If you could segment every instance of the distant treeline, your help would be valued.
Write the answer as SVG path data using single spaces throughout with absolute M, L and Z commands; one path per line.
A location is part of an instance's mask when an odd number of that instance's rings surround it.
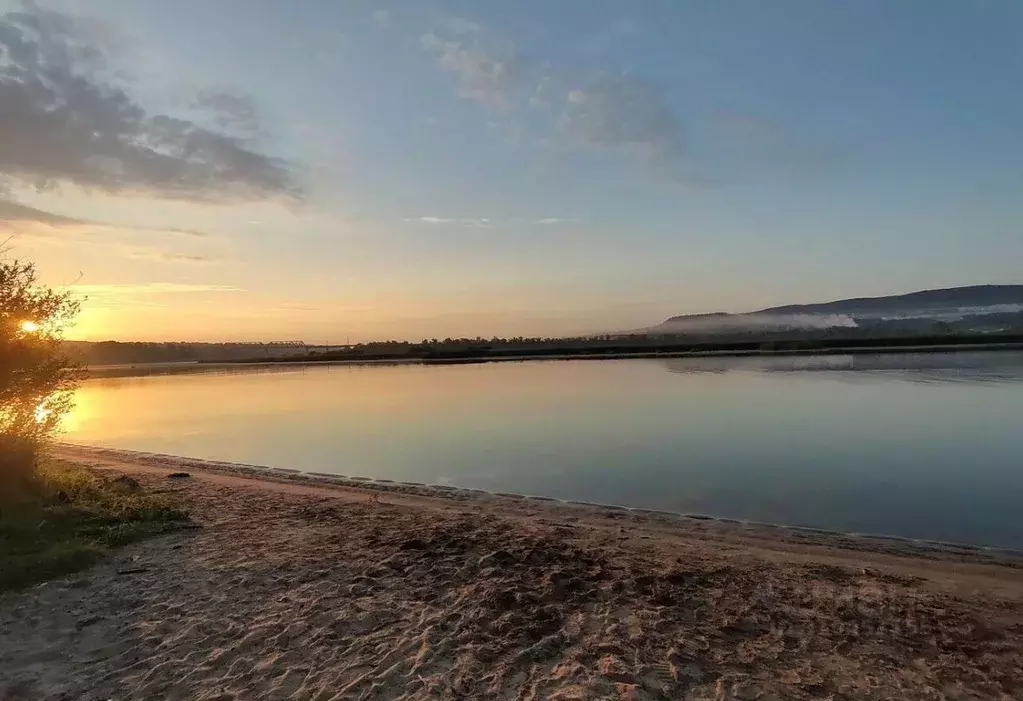
M 371 344 L 330 352 L 312 351 L 306 359 L 310 361 L 364 361 L 401 359 L 439 362 L 464 360 L 554 356 L 587 357 L 618 356 L 658 353 L 674 354 L 693 353 L 828 352 L 853 349 L 875 349 L 886 348 L 988 346 L 1004 344 L 1023 344 L 1023 333 L 1006 334 L 938 335 L 869 338 L 844 336 L 827 338 L 682 342 L 654 341 L 648 338 L 632 339 L 569 341 L 500 346 L 489 344 L 474 344 L 460 347 L 456 342 L 436 346 L 429 344 Z M 296 358 L 271 358 L 269 362 L 288 362 Z
M 859 320 L 856 327 L 836 327 L 821 329 L 732 330 L 726 332 L 648 333 L 594 335 L 585 337 L 433 338 L 418 341 L 380 341 L 341 346 L 307 346 L 299 342 L 269 343 L 181 343 L 67 342 L 66 347 L 73 358 L 86 365 L 123 365 L 186 362 L 284 362 L 298 359 L 319 360 L 444 360 L 492 357 L 655 353 L 789 351 L 823 350 L 853 346 L 866 348 L 886 346 L 939 345 L 955 346 L 995 343 L 1017 343 L 1023 341 L 1023 313 L 1014 312 L 967 317 L 949 322 L 924 319 L 883 320 Z
M 303 346 L 282 347 L 268 344 L 238 343 L 169 343 L 137 342 L 82 342 L 68 341 L 64 345 L 69 357 L 82 364 L 94 366 L 186 362 L 227 361 L 260 358 L 305 355 L 307 351 Z

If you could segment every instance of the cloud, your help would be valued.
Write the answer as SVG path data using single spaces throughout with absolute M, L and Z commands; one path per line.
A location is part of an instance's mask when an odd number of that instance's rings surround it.
M 133 307 L 164 307 L 163 297 L 177 295 L 236 293 L 246 292 L 243 289 L 231 286 L 206 284 L 192 284 L 160 282 L 137 284 L 78 284 L 67 287 L 68 291 L 88 298 L 90 307 L 112 307 L 116 308 Z
M 493 219 L 488 218 L 451 217 L 421 216 L 419 217 L 405 217 L 400 220 L 407 223 L 418 223 L 432 225 L 454 225 L 469 228 L 489 228 L 506 224 L 514 224 L 529 223 L 548 226 L 578 221 L 574 219 L 554 217 Z
M 167 263 L 203 263 L 215 261 L 217 257 L 205 252 L 167 250 L 179 246 L 184 237 L 202 240 L 208 236 L 202 232 L 185 229 L 123 226 L 63 216 L 5 200 L 0 200 L 0 235 L 9 235 L 11 243 L 16 245 L 26 243 L 55 247 L 69 247 L 80 253 L 84 247 L 102 247 L 106 254 Z
M 226 130 L 234 130 L 243 134 L 256 134 L 260 129 L 259 112 L 254 99 L 249 96 L 228 90 L 206 88 L 198 91 L 193 100 L 192 106 L 197 109 L 209 111 L 213 116 L 215 123 L 220 127 Z
M 133 258 L 160 262 L 179 263 L 206 263 L 213 262 L 213 258 L 201 255 L 171 253 L 167 252 L 136 251 L 131 254 Z
M 662 94 L 643 81 L 632 76 L 604 74 L 568 91 L 559 124 L 560 128 L 570 139 L 586 145 L 603 148 L 620 148 L 636 152 L 645 157 L 661 161 L 670 161 L 682 157 L 682 131 L 679 118 Z
M 423 47 L 435 54 L 441 68 L 457 77 L 459 86 L 458 91 L 461 96 L 494 108 L 507 110 L 517 101 L 519 95 L 528 84 L 528 77 L 523 63 L 512 50 L 501 50 L 493 46 L 484 46 L 476 39 L 460 39 L 444 40 L 432 32 L 421 37 Z
M 390 22 L 390 12 L 385 9 L 378 9 L 373 12 L 373 18 L 376 23 L 381 26 L 388 26 Z
M 193 284 L 162 282 L 152 282 L 139 284 L 88 284 L 75 286 L 75 290 L 89 292 L 129 292 L 135 294 L 171 294 L 194 293 L 220 293 L 245 292 L 246 290 L 234 286 L 210 284 Z
M 91 223 L 84 220 L 68 217 L 40 210 L 11 201 L 0 199 L 0 223 L 17 222 L 28 222 L 33 221 L 58 226 L 84 224 Z
M 529 97 L 529 104 L 534 107 L 548 107 L 559 98 L 554 93 L 558 90 L 556 82 L 552 76 L 544 76 L 540 78 Z
M 402 221 L 409 222 L 418 222 L 430 224 L 441 224 L 452 223 L 458 220 L 455 219 L 430 216 L 423 216 L 421 217 L 403 218 Z
M 487 218 L 456 218 L 429 216 L 423 216 L 419 217 L 410 217 L 402 218 L 402 221 L 409 223 L 420 223 L 433 225 L 442 224 L 452 224 L 470 228 L 490 228 L 493 223 L 491 219 Z
M 170 233 L 199 238 L 209 237 L 207 233 L 196 230 L 181 228 L 126 226 L 64 216 L 24 205 L 10 200 L 0 199 L 0 230 L 17 234 L 32 231 L 38 236 L 40 227 L 35 225 L 41 225 L 53 235 L 60 235 L 62 229 L 81 228 L 101 229 L 155 233 Z
M 726 111 L 701 106 L 691 124 L 667 90 L 640 75 L 625 71 L 592 71 L 557 59 L 552 55 L 524 55 L 514 44 L 496 37 L 491 31 L 469 20 L 450 17 L 436 21 L 432 32 L 421 36 L 422 47 L 435 58 L 438 68 L 454 77 L 457 94 L 490 110 L 489 125 L 507 139 L 560 153 L 585 151 L 610 154 L 646 167 L 653 175 L 688 187 L 704 189 L 747 179 L 783 177 L 812 178 L 841 165 L 847 158 L 821 136 L 785 127 L 770 120 L 731 109 Z M 615 21 L 599 38 L 601 43 L 641 40 L 645 29 L 626 16 Z M 688 148 L 690 141 L 699 147 Z
M 159 230 L 195 237 L 204 238 L 210 236 L 205 232 L 191 229 L 179 228 L 167 228 Z
M 451 17 L 445 23 L 446 27 L 456 34 L 476 34 L 481 33 L 483 29 L 481 25 L 470 20 L 460 17 Z
M 289 163 L 257 151 L 251 141 L 222 128 L 207 128 L 181 117 L 151 112 L 129 90 L 129 84 L 117 84 L 109 67 L 109 49 L 95 23 L 26 4 L 23 10 L 0 15 L 0 171 L 13 183 L 41 188 L 67 183 L 117 193 L 143 193 L 158 197 L 202 201 L 260 200 L 277 197 L 297 199 L 302 195 Z M 248 109 L 243 98 L 212 92 L 198 98 L 217 119 L 236 127 Z
M 539 141 L 577 149 L 614 150 L 645 159 L 663 172 L 669 172 L 683 157 L 683 131 L 680 117 L 661 91 L 652 84 L 630 74 L 597 73 L 591 74 L 568 70 L 554 71 L 549 62 L 531 60 L 519 54 L 513 46 L 494 41 L 476 24 L 463 20 L 447 39 L 432 32 L 421 37 L 422 46 L 435 56 L 440 68 L 456 77 L 458 94 L 504 114 L 514 132 L 522 131 L 522 124 L 546 124 L 550 134 Z

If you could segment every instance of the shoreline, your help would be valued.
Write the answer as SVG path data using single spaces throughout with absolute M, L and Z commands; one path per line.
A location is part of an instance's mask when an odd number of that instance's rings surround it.
M 148 490 L 187 502 L 197 527 L 127 547 L 87 572 L 0 597 L 0 697 L 51 700 L 64 698 L 313 699 L 444 699 L 463 698 L 646 701 L 700 701 L 1015 698 L 1023 688 L 1023 558 L 697 519 L 678 522 L 618 509 L 443 490 L 385 490 L 375 483 L 327 484 L 294 477 L 304 473 L 224 465 L 188 466 L 189 478 L 168 480 L 176 465 L 152 456 L 55 447 L 55 456 L 82 464 L 110 478 L 127 474 Z
M 485 355 L 445 358 L 404 357 L 384 358 L 316 359 L 298 356 L 294 358 L 226 361 L 193 361 L 86 366 L 87 379 L 212 372 L 233 369 L 379 365 L 445 365 L 542 361 L 590 361 L 636 359 L 788 357 L 962 353 L 979 352 L 1023 352 L 1023 342 L 983 344 L 935 344 L 912 346 L 854 346 L 810 349 L 671 351 L 639 351 L 635 352 L 501 355 Z
M 249 478 L 314 484 L 318 486 L 368 490 L 443 499 L 480 502 L 509 501 L 544 505 L 552 508 L 577 509 L 595 513 L 626 513 L 636 517 L 684 528 L 701 522 L 763 534 L 792 533 L 840 542 L 856 541 L 864 547 L 900 545 L 910 549 L 931 552 L 971 554 L 1018 559 L 1023 569 L 1023 549 L 910 537 L 893 534 L 855 532 L 792 524 L 767 522 L 701 513 L 672 511 L 617 504 L 565 499 L 537 494 L 498 492 L 458 486 L 402 481 L 361 476 L 211 460 L 174 455 L 71 443 L 58 443 L 54 455 L 75 462 L 87 461 L 91 458 L 107 459 L 122 463 L 134 463 L 170 469 L 192 469 Z

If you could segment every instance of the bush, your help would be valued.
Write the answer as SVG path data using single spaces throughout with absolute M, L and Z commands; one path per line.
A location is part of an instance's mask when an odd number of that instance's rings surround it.
M 73 391 L 81 375 L 80 368 L 66 357 L 61 348 L 63 332 L 77 314 L 80 304 L 67 292 L 58 292 L 38 284 L 35 268 L 31 263 L 0 259 L 0 495 L 19 489 L 31 475 L 39 446 L 56 428 L 63 414 L 71 408 Z
M 88 567 L 110 549 L 154 535 L 179 528 L 187 521 L 187 513 L 164 496 L 147 493 L 129 478 L 106 480 L 83 467 L 62 461 L 44 460 L 27 483 L 16 493 L 10 493 L 0 506 L 0 591 L 23 586 Z
M 11 495 L 22 491 L 28 487 L 33 477 L 36 457 L 36 444 L 19 436 L 0 433 L 0 504 Z

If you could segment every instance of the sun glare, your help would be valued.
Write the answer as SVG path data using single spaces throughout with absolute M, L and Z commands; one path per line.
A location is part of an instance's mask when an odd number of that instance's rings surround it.
M 34 414 L 35 421 L 40 424 L 46 422 L 53 413 L 52 409 L 48 408 L 45 402 L 42 402 L 36 408 Z
M 21 322 L 20 327 L 21 331 L 25 333 L 35 333 L 40 330 L 40 326 L 35 322 L 30 320 L 26 320 Z

